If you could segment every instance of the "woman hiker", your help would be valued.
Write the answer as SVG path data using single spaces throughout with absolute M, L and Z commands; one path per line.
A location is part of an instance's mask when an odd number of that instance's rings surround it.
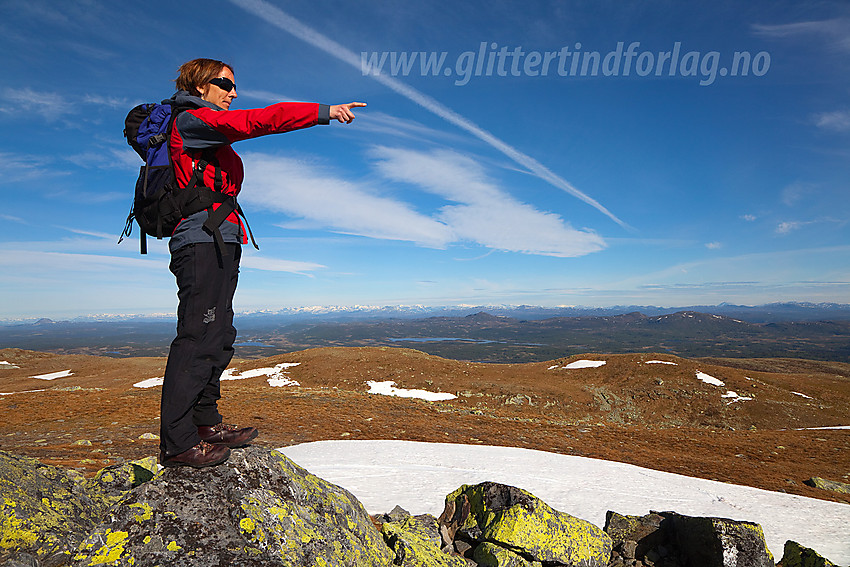
M 204 467 L 219 464 L 230 456 L 230 447 L 243 446 L 258 435 L 257 428 L 225 424 L 216 406 L 220 396 L 220 377 L 232 359 L 236 330 L 233 326 L 232 301 L 236 287 L 242 245 L 248 242 L 237 212 L 230 213 L 215 232 L 204 226 L 210 214 L 204 210 L 183 218 L 168 241 L 171 258 L 170 269 L 176 278 L 178 289 L 177 335 L 170 347 L 162 392 L 161 408 L 160 463 L 165 467 L 181 466 Z M 178 114 L 169 142 L 169 149 L 179 187 L 188 187 L 195 175 L 202 177 L 203 185 L 234 197 L 239 193 L 243 179 L 243 163 L 230 145 L 236 141 L 329 123 L 333 120 L 349 124 L 355 117 L 351 108 L 366 106 L 359 102 L 331 106 L 313 103 L 283 102 L 259 109 L 229 110 L 237 95 L 233 67 L 223 62 L 210 59 L 196 59 L 181 65 L 176 83 L 178 91 L 172 98 L 179 107 L 190 107 Z

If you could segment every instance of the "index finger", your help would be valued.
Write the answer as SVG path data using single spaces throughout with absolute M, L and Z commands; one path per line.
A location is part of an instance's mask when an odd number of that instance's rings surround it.
M 353 102 L 346 105 L 349 107 L 363 107 L 367 106 L 367 104 L 363 102 Z

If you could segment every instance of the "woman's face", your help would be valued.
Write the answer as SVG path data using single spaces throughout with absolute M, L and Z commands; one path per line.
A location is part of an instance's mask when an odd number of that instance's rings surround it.
M 198 87 L 201 94 L 201 98 L 206 101 L 216 105 L 226 110 L 228 110 L 233 99 L 238 96 L 235 86 L 231 90 L 227 91 L 220 87 L 209 82 L 208 84 Z M 228 67 L 224 67 L 217 77 L 229 79 L 233 83 L 235 83 L 235 78 L 232 72 Z

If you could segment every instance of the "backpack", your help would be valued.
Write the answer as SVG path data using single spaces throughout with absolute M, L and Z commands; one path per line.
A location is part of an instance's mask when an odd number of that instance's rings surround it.
M 176 118 L 181 112 L 194 107 L 177 105 L 174 100 L 169 99 L 158 103 L 147 103 L 136 106 L 128 114 L 125 120 L 124 135 L 129 145 L 137 152 L 144 162 L 136 182 L 134 198 L 119 243 L 131 235 L 134 222 L 140 227 L 140 250 L 143 255 L 147 253 L 146 234 L 161 239 L 172 234 L 182 219 L 206 209 L 210 214 L 203 228 L 213 236 L 221 253 L 227 254 L 219 228 L 222 223 L 233 211 L 245 218 L 235 198 L 221 192 L 221 170 L 214 156 L 215 148 L 203 152 L 195 167 L 188 186 L 183 188 L 179 187 L 175 175 L 168 144 Z M 204 170 L 211 165 L 215 166 L 215 188 L 208 188 L 203 185 Z M 213 203 L 221 203 L 219 207 L 214 210 Z M 251 234 L 252 243 L 257 247 Z M 246 220 L 245 225 L 251 233 Z

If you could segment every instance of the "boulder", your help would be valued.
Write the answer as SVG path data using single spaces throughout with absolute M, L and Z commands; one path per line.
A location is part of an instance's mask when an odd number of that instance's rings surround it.
M 35 459 L 17 456 L 0 451 L 0 563 L 8 562 L 26 565 L 34 562 L 43 566 L 63 565 L 77 545 L 84 540 L 91 529 L 98 523 L 111 503 L 87 492 L 85 479 L 75 471 L 67 471 L 41 463 Z
M 612 539 L 613 552 L 612 559 L 621 558 L 625 563 L 634 560 L 643 561 L 647 556 L 654 557 L 662 557 L 677 556 L 675 549 L 674 535 L 669 528 L 670 521 L 662 515 L 654 512 L 643 516 L 636 516 L 622 515 L 610 510 L 606 515 L 606 521 L 604 530 Z
M 777 567 L 837 567 L 834 563 L 823 557 L 813 550 L 802 546 L 798 543 L 790 540 L 785 543 L 783 556 L 781 561 L 777 565 Z
M 473 558 L 479 567 L 542 567 L 542 563 L 538 561 L 530 561 L 519 555 L 507 549 L 488 542 L 485 542 L 475 548 Z
M 577 567 L 606 567 L 611 556 L 612 546 L 610 537 L 599 528 L 590 523 L 553 509 L 532 494 L 518 488 L 497 483 L 486 482 L 474 486 L 464 485 L 446 497 L 446 506 L 440 520 L 449 538 L 466 540 L 477 545 L 487 542 L 511 551 L 530 562 L 538 561 Z
M 830 480 L 819 477 L 813 477 L 803 482 L 805 484 L 817 488 L 825 490 L 828 490 L 844 494 L 850 494 L 850 484 Z
M 758 524 L 711 517 L 690 517 L 671 512 L 651 513 L 644 516 L 627 516 L 608 511 L 606 518 L 605 531 L 611 536 L 613 545 L 612 565 L 647 564 L 664 565 L 670 567 L 774 567 L 773 558 L 767 549 L 762 529 Z
M 110 510 L 106 518 L 80 546 L 72 564 L 79 566 L 103 563 L 117 566 L 144 565 L 205 566 L 211 565 L 244 566 L 335 566 L 365 567 L 390 565 L 393 556 L 359 501 L 347 491 L 310 474 L 279 452 L 256 447 L 233 450 L 230 460 L 219 466 L 205 469 L 177 468 L 165 469 L 152 481 L 141 485 Z
M 433 516 L 426 515 L 413 517 L 408 516 L 397 522 L 388 522 L 383 524 L 381 532 L 387 544 L 395 553 L 393 564 L 405 567 L 466 567 L 467 562 L 461 557 L 443 552 L 437 521 Z
M 673 530 L 676 535 L 676 542 L 686 564 L 708 567 L 774 567 L 774 559 L 767 548 L 762 528 L 759 524 L 722 518 L 704 517 L 693 517 L 672 513 L 665 515 L 671 520 Z

